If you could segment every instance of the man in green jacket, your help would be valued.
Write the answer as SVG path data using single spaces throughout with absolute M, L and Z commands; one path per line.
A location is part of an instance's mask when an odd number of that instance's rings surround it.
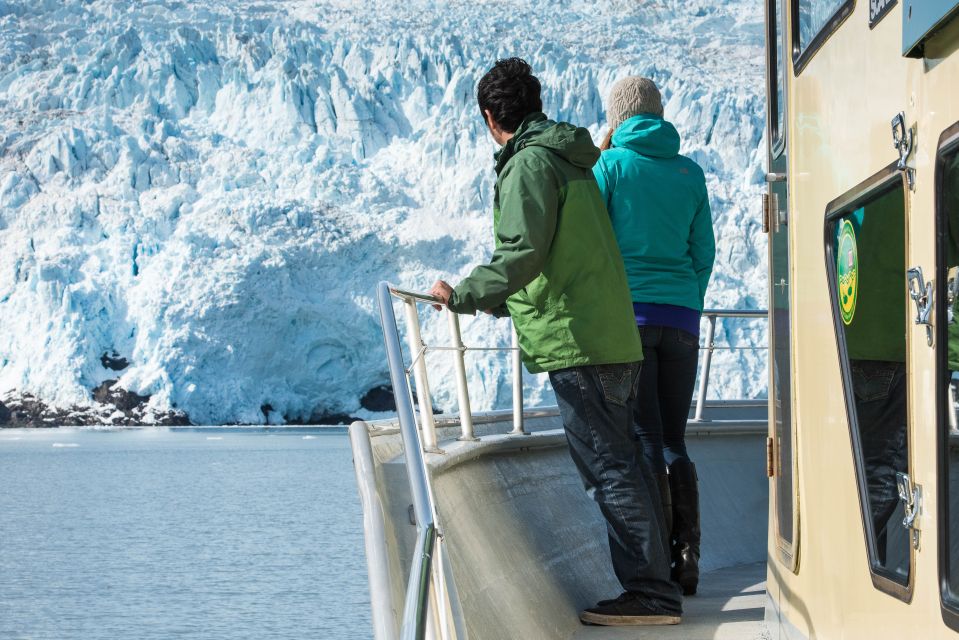
M 496 247 L 490 262 L 477 267 L 455 288 L 440 280 L 431 293 L 456 313 L 507 312 L 513 319 L 525 364 L 532 373 L 548 372 L 560 408 L 571 456 L 588 490 L 606 518 L 613 567 L 625 593 L 580 613 L 584 623 L 611 625 L 675 624 L 680 621 L 681 599 L 677 586 L 671 582 L 667 538 L 654 477 L 630 436 L 633 403 L 642 357 L 642 348 L 634 320 L 624 266 L 592 169 L 600 154 L 585 129 L 548 120 L 542 112 L 540 84 L 525 61 L 513 58 L 499 61 L 478 83 L 478 104 L 494 140 L 503 147 L 495 156 L 494 228 Z

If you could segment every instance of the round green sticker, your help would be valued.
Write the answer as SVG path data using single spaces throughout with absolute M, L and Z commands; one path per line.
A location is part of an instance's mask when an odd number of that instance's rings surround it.
M 849 220 L 844 220 L 840 229 L 838 244 L 837 270 L 838 292 L 841 316 L 844 324 L 848 325 L 852 323 L 856 309 L 858 290 L 858 254 L 854 227 Z

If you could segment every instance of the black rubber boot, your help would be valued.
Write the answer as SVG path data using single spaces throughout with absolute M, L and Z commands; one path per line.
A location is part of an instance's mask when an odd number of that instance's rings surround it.
M 672 579 L 679 584 L 685 595 L 695 595 L 698 585 L 701 532 L 700 527 L 698 481 L 694 463 L 684 459 L 678 459 L 669 468 L 669 480 L 672 502 L 673 519 L 672 534 Z

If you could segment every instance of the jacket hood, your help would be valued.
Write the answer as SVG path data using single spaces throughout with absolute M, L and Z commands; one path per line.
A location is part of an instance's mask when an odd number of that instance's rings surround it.
M 612 138 L 613 147 L 624 147 L 642 155 L 659 158 L 671 158 L 679 155 L 680 143 L 680 136 L 672 124 L 661 117 L 651 114 L 641 114 L 625 120 L 615 131 Z
M 537 146 L 547 148 L 575 166 L 589 170 L 598 160 L 600 153 L 587 130 L 567 123 L 557 123 L 550 120 L 542 113 L 536 113 L 528 116 L 521 124 L 510 141 L 495 155 L 497 162 L 496 169 L 498 174 L 511 157 L 526 147 Z

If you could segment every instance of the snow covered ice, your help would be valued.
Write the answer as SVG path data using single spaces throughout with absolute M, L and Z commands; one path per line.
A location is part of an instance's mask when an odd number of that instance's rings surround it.
M 604 132 L 602 102 L 614 82 L 628 73 L 650 75 L 663 86 L 667 116 L 684 136 L 683 152 L 702 164 L 708 176 L 718 241 L 717 264 L 706 306 L 760 308 L 766 306 L 765 239 L 760 230 L 764 125 L 762 11 L 758 2 L 696 0 L 512 2 L 291 0 L 284 2 L 142 0 L 0 0 L 0 392 L 30 393 L 53 407 L 92 407 L 91 389 L 115 377 L 119 387 L 149 397 L 150 411 L 183 410 L 197 423 L 282 421 L 334 413 L 362 415 L 358 401 L 368 389 L 389 382 L 373 290 L 380 279 L 423 291 L 439 276 L 455 283 L 491 253 L 492 143 L 475 107 L 475 82 L 498 56 L 525 56 L 544 85 L 544 107 L 550 116 L 588 127 L 598 142 Z M 712 380 L 713 396 L 762 396 L 767 376 L 764 351 L 720 352 Z M 483 352 L 467 356 L 475 410 L 509 406 L 509 366 L 505 356 Z M 462 319 L 467 345 L 509 345 L 508 322 L 481 317 Z M 449 355 L 435 354 L 434 403 L 456 410 Z M 720 338 L 742 346 L 765 345 L 765 327 L 741 321 L 720 324 Z M 425 340 L 445 340 L 445 320 L 424 308 Z M 527 403 L 552 402 L 545 378 L 529 376 Z M 129 361 L 120 371 L 104 367 L 103 355 Z

